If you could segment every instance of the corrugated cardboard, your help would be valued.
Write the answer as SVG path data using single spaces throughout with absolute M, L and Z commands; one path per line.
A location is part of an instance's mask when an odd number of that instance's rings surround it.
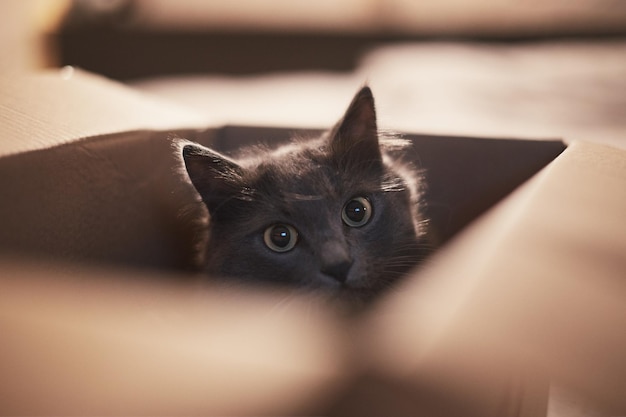
M 205 124 L 206 120 L 189 109 L 154 98 L 144 93 L 140 93 L 99 76 L 75 69 L 71 67 L 67 67 L 60 71 L 54 70 L 37 74 L 9 75 L 0 73 L 0 133 L 2 137 L 0 144 L 0 156 L 40 149 L 45 149 L 84 138 L 106 134 L 145 129 L 170 129 L 178 127 L 199 127 Z
M 118 85 L 80 74 L 73 88 L 57 90 L 57 81 L 14 82 L 0 108 L 3 117 L 0 165 L 0 269 L 0 332 L 4 335 L 0 350 L 0 414 L 272 414 L 530 416 L 546 415 L 548 384 L 556 381 L 616 415 L 624 412 L 626 321 L 624 274 L 626 270 L 626 186 L 626 152 L 597 145 L 576 142 L 564 151 L 561 143 L 407 135 L 414 143 L 414 159 L 425 169 L 429 183 L 430 218 L 443 247 L 367 315 L 351 319 L 327 314 L 316 300 L 290 294 L 225 293 L 213 287 L 198 288 L 194 277 L 184 273 L 193 263 L 201 206 L 176 169 L 178 165 L 169 143 L 172 135 L 183 136 L 228 152 L 250 141 L 282 142 L 290 130 L 239 128 L 198 130 L 185 113 L 172 113 Z
M 622 415 L 626 409 L 626 242 L 626 152 L 587 143 L 574 143 L 535 177 L 483 217 L 434 257 L 431 262 L 380 308 L 371 324 L 378 336 L 376 346 L 371 349 L 379 370 L 390 377 L 400 379 L 408 385 L 437 384 L 449 394 L 456 388 L 460 403 L 476 403 L 478 399 L 490 399 L 489 385 L 514 373 L 538 373 L 579 393 L 588 401 L 603 405 L 607 415 Z

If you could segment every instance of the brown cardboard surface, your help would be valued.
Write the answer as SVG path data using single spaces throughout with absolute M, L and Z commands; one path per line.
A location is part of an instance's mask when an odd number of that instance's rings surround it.
M 33 265 L 0 259 L 0 335 L 0 415 L 317 415 L 333 392 L 343 386 L 351 372 L 339 327 L 320 309 L 311 310 L 311 304 L 285 294 L 281 295 L 282 304 L 276 304 L 278 294 L 232 292 L 215 288 L 174 285 L 133 271 L 88 269 L 56 264 Z
M 275 147 L 296 132 L 301 136 L 318 132 L 247 127 L 227 127 L 213 130 L 143 131 L 127 132 L 88 138 L 48 149 L 17 154 L 0 158 L 0 192 L 4 197 L 0 210 L 0 250 L 65 260 L 181 270 L 193 269 L 204 226 L 205 212 L 194 191 L 180 172 L 181 163 L 174 154 L 171 138 L 185 137 L 227 153 L 246 145 L 262 142 Z M 402 156 L 424 170 L 427 186 L 424 198 L 433 243 L 438 247 L 547 164 L 565 148 L 558 140 L 547 142 L 406 135 L 414 146 Z
M 508 199 L 484 216 L 434 258 L 431 264 L 420 272 L 381 307 L 364 332 L 378 334 L 371 352 L 379 372 L 401 380 L 410 386 L 426 384 L 458 397 L 457 401 L 475 404 L 490 398 L 489 385 L 513 373 L 542 373 L 600 405 L 609 413 L 620 415 L 626 411 L 626 355 L 626 222 L 626 153 L 612 148 L 584 143 L 574 143 L 558 158 Z
M 202 116 L 194 115 L 193 110 L 157 99 L 101 77 L 71 68 L 31 74 L 0 74 L 0 156 L 40 149 L 45 149 L 87 137 L 118 132 L 145 129 L 170 129 L 178 127 L 198 127 L 207 123 Z
M 16 119 L 2 126 L 0 169 L 1 274 L 0 281 L 0 382 L 1 414 L 275 414 L 329 413 L 336 415 L 375 415 L 379 410 L 396 411 L 395 415 L 430 415 L 531 416 L 545 411 L 546 380 L 554 379 L 617 415 L 624 412 L 626 325 L 624 274 L 626 267 L 626 152 L 578 141 L 564 151 L 561 143 L 413 136 L 416 155 L 429 171 L 440 169 L 433 187 L 449 213 L 458 208 L 460 216 L 439 215 L 436 225 L 456 225 L 445 233 L 450 242 L 369 315 L 348 323 L 323 313 L 312 300 L 273 294 L 258 296 L 174 287 L 154 280 L 164 278 L 187 281 L 188 275 L 119 271 L 119 264 L 183 270 L 190 264 L 196 226 L 180 213 L 197 214 L 194 195 L 176 174 L 168 137 L 173 132 L 226 151 L 249 140 L 284 140 L 289 131 L 228 128 L 217 130 L 141 131 L 143 100 L 127 120 L 121 111 L 111 110 L 112 127 L 134 130 L 115 133 L 103 120 L 88 124 L 75 105 L 58 118 L 59 94 L 54 101 L 33 104 L 33 123 L 28 124 L 31 106 L 0 106 L 4 120 Z M 71 261 L 71 267 L 27 266 L 44 254 Z M 102 271 L 77 265 L 93 259 L 109 267 Z M 112 109 L 119 92 L 102 98 L 102 106 Z M 156 129 L 153 118 L 158 112 L 145 112 L 150 129 Z M 93 101 L 93 95 L 79 93 L 74 98 Z M 77 116 L 76 127 L 65 126 Z
M 81 262 L 181 270 L 193 268 L 197 242 L 195 234 L 202 229 L 202 209 L 190 187 L 186 185 L 177 168 L 179 163 L 175 158 L 168 132 L 149 132 L 141 131 L 101 136 L 77 141 L 48 149 L 23 153 L 0 158 L 0 193 L 4 196 L 0 208 L 0 223 L 4 229 L 0 239 L 0 251 L 27 254 L 34 257 Z
M 548 380 L 556 381 L 616 416 L 623 412 L 624 357 L 626 313 L 624 309 L 624 228 L 626 156 L 623 151 L 585 143 L 575 143 L 540 173 L 462 233 L 369 316 L 358 321 L 358 337 L 349 332 L 331 330 L 342 321 L 332 316 L 319 317 L 319 310 L 307 310 L 308 301 L 296 297 L 290 300 L 307 312 L 295 313 L 296 323 L 278 321 L 274 329 L 283 341 L 302 336 L 299 321 L 310 314 L 319 327 L 313 338 L 323 353 L 306 358 L 313 368 L 339 368 L 336 374 L 276 374 L 274 368 L 303 354 L 297 346 L 286 347 L 279 355 L 262 356 L 262 362 L 271 366 L 257 371 L 235 359 L 217 368 L 210 353 L 196 351 L 194 346 L 212 341 L 194 326 L 206 326 L 212 333 L 236 323 L 229 331 L 236 339 L 228 339 L 218 349 L 241 348 L 239 337 L 249 335 L 259 311 L 255 306 L 232 316 L 228 308 L 250 304 L 245 294 L 234 294 L 224 301 L 213 292 L 192 296 L 154 281 L 154 276 L 144 276 L 141 284 L 132 282 L 138 275 L 110 271 L 103 273 L 73 268 L 70 276 L 56 268 L 37 269 L 15 261 L 3 262 L 2 304 L 3 356 L 3 389 L 13 400 L 9 412 L 39 414 L 53 410 L 63 414 L 93 410 L 116 413 L 167 410 L 177 413 L 190 411 L 186 403 L 198 407 L 192 410 L 262 410 L 317 410 L 321 403 L 334 415 L 375 415 L 376 410 L 393 410 L 404 416 L 426 411 L 430 415 L 543 415 Z M 294 404 L 285 405 L 280 397 L 260 401 L 218 395 L 222 386 L 196 373 L 197 366 L 213 369 L 212 377 L 237 373 L 228 390 L 257 390 L 248 378 L 270 378 L 279 386 L 304 387 L 315 399 L 305 395 Z M 208 391 L 187 391 L 181 396 L 153 396 L 170 388 L 167 382 L 150 380 L 172 370 L 158 364 L 182 362 L 174 377 L 204 385 Z M 155 330 L 144 316 L 173 309 L 176 314 Z M 129 357 L 139 361 L 131 380 L 120 382 L 114 370 L 125 368 Z M 203 313 L 188 303 L 195 297 L 217 307 L 205 323 Z M 269 294 L 263 308 L 283 310 L 285 298 Z M 102 388 L 90 390 L 79 401 L 64 396 L 84 386 Z M 123 391 L 143 382 L 148 386 L 130 400 Z M 153 356 L 141 356 L 146 345 L 159 347 Z M 193 367 L 178 355 L 191 348 Z M 33 389 L 41 390 L 40 402 L 27 401 Z M 264 337 L 275 334 L 261 332 L 254 343 L 269 343 Z M 189 320 L 189 332 L 174 329 Z M 337 391 L 318 390 L 320 385 L 330 384 Z M 78 358 L 82 368 L 65 366 Z M 59 373 L 61 379 L 34 376 Z M 337 342 L 328 350 L 322 346 Z
M 209 130 L 192 130 L 198 118 L 184 109 L 160 102 L 122 85 L 88 73 L 66 69 L 16 77 L 3 76 L 0 81 L 0 192 L 3 197 L 0 206 L 0 250 L 75 261 L 107 263 L 177 269 L 193 268 L 201 227 L 202 209 L 193 192 L 178 173 L 180 165 L 169 146 L 172 137 L 185 137 L 226 152 L 261 141 L 275 146 L 286 139 L 298 129 L 284 129 L 231 127 Z M 562 143 L 409 135 L 416 145 L 407 157 L 427 172 L 427 208 L 436 242 L 443 242 L 553 159 L 565 147 Z M 182 124 L 187 130 L 174 129 Z

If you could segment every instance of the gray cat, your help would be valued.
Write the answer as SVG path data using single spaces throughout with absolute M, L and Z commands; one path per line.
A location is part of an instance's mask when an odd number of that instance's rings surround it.
M 180 145 L 188 177 L 200 195 L 210 214 L 206 252 L 206 271 L 212 276 L 236 280 L 285 284 L 307 289 L 326 290 L 343 298 L 369 299 L 387 288 L 422 259 L 426 250 L 426 220 L 421 217 L 420 200 L 421 176 L 408 164 L 391 154 L 401 154 L 409 142 L 379 135 L 373 97 L 369 88 L 365 87 L 357 93 L 344 116 L 332 129 L 316 139 L 295 141 L 274 150 L 254 148 L 234 160 L 205 147 L 189 142 Z

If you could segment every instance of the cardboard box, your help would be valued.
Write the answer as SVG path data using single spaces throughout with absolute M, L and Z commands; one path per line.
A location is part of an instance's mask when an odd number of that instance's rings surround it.
M 172 136 L 184 137 L 226 152 L 260 140 L 274 145 L 288 139 L 293 130 L 246 127 L 202 128 L 202 118 L 98 77 L 81 73 L 36 75 L 1 81 L 0 229 L 0 329 L 3 336 L 0 358 L 0 414 L 258 414 L 546 416 L 549 383 L 563 384 L 605 410 L 616 414 L 625 411 L 626 321 L 624 274 L 626 270 L 626 152 L 582 142 L 565 147 L 562 142 L 407 135 L 415 144 L 411 156 L 426 170 L 428 215 L 442 247 L 368 314 L 348 319 L 322 310 L 316 299 L 257 290 L 230 291 L 199 283 L 192 273 L 202 207 L 180 173 L 170 143 Z

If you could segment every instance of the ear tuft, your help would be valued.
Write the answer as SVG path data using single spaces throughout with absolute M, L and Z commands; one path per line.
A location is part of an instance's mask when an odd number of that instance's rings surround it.
M 196 189 L 212 214 L 228 200 L 239 195 L 243 187 L 243 170 L 236 162 L 225 156 L 208 148 L 192 143 L 186 143 L 182 148 L 182 154 L 188 176 Z
M 378 139 L 378 132 L 374 99 L 370 88 L 366 85 L 356 94 L 343 117 L 331 132 L 331 149 L 342 163 L 350 161 L 357 161 L 363 163 L 381 163 L 382 159 Z

